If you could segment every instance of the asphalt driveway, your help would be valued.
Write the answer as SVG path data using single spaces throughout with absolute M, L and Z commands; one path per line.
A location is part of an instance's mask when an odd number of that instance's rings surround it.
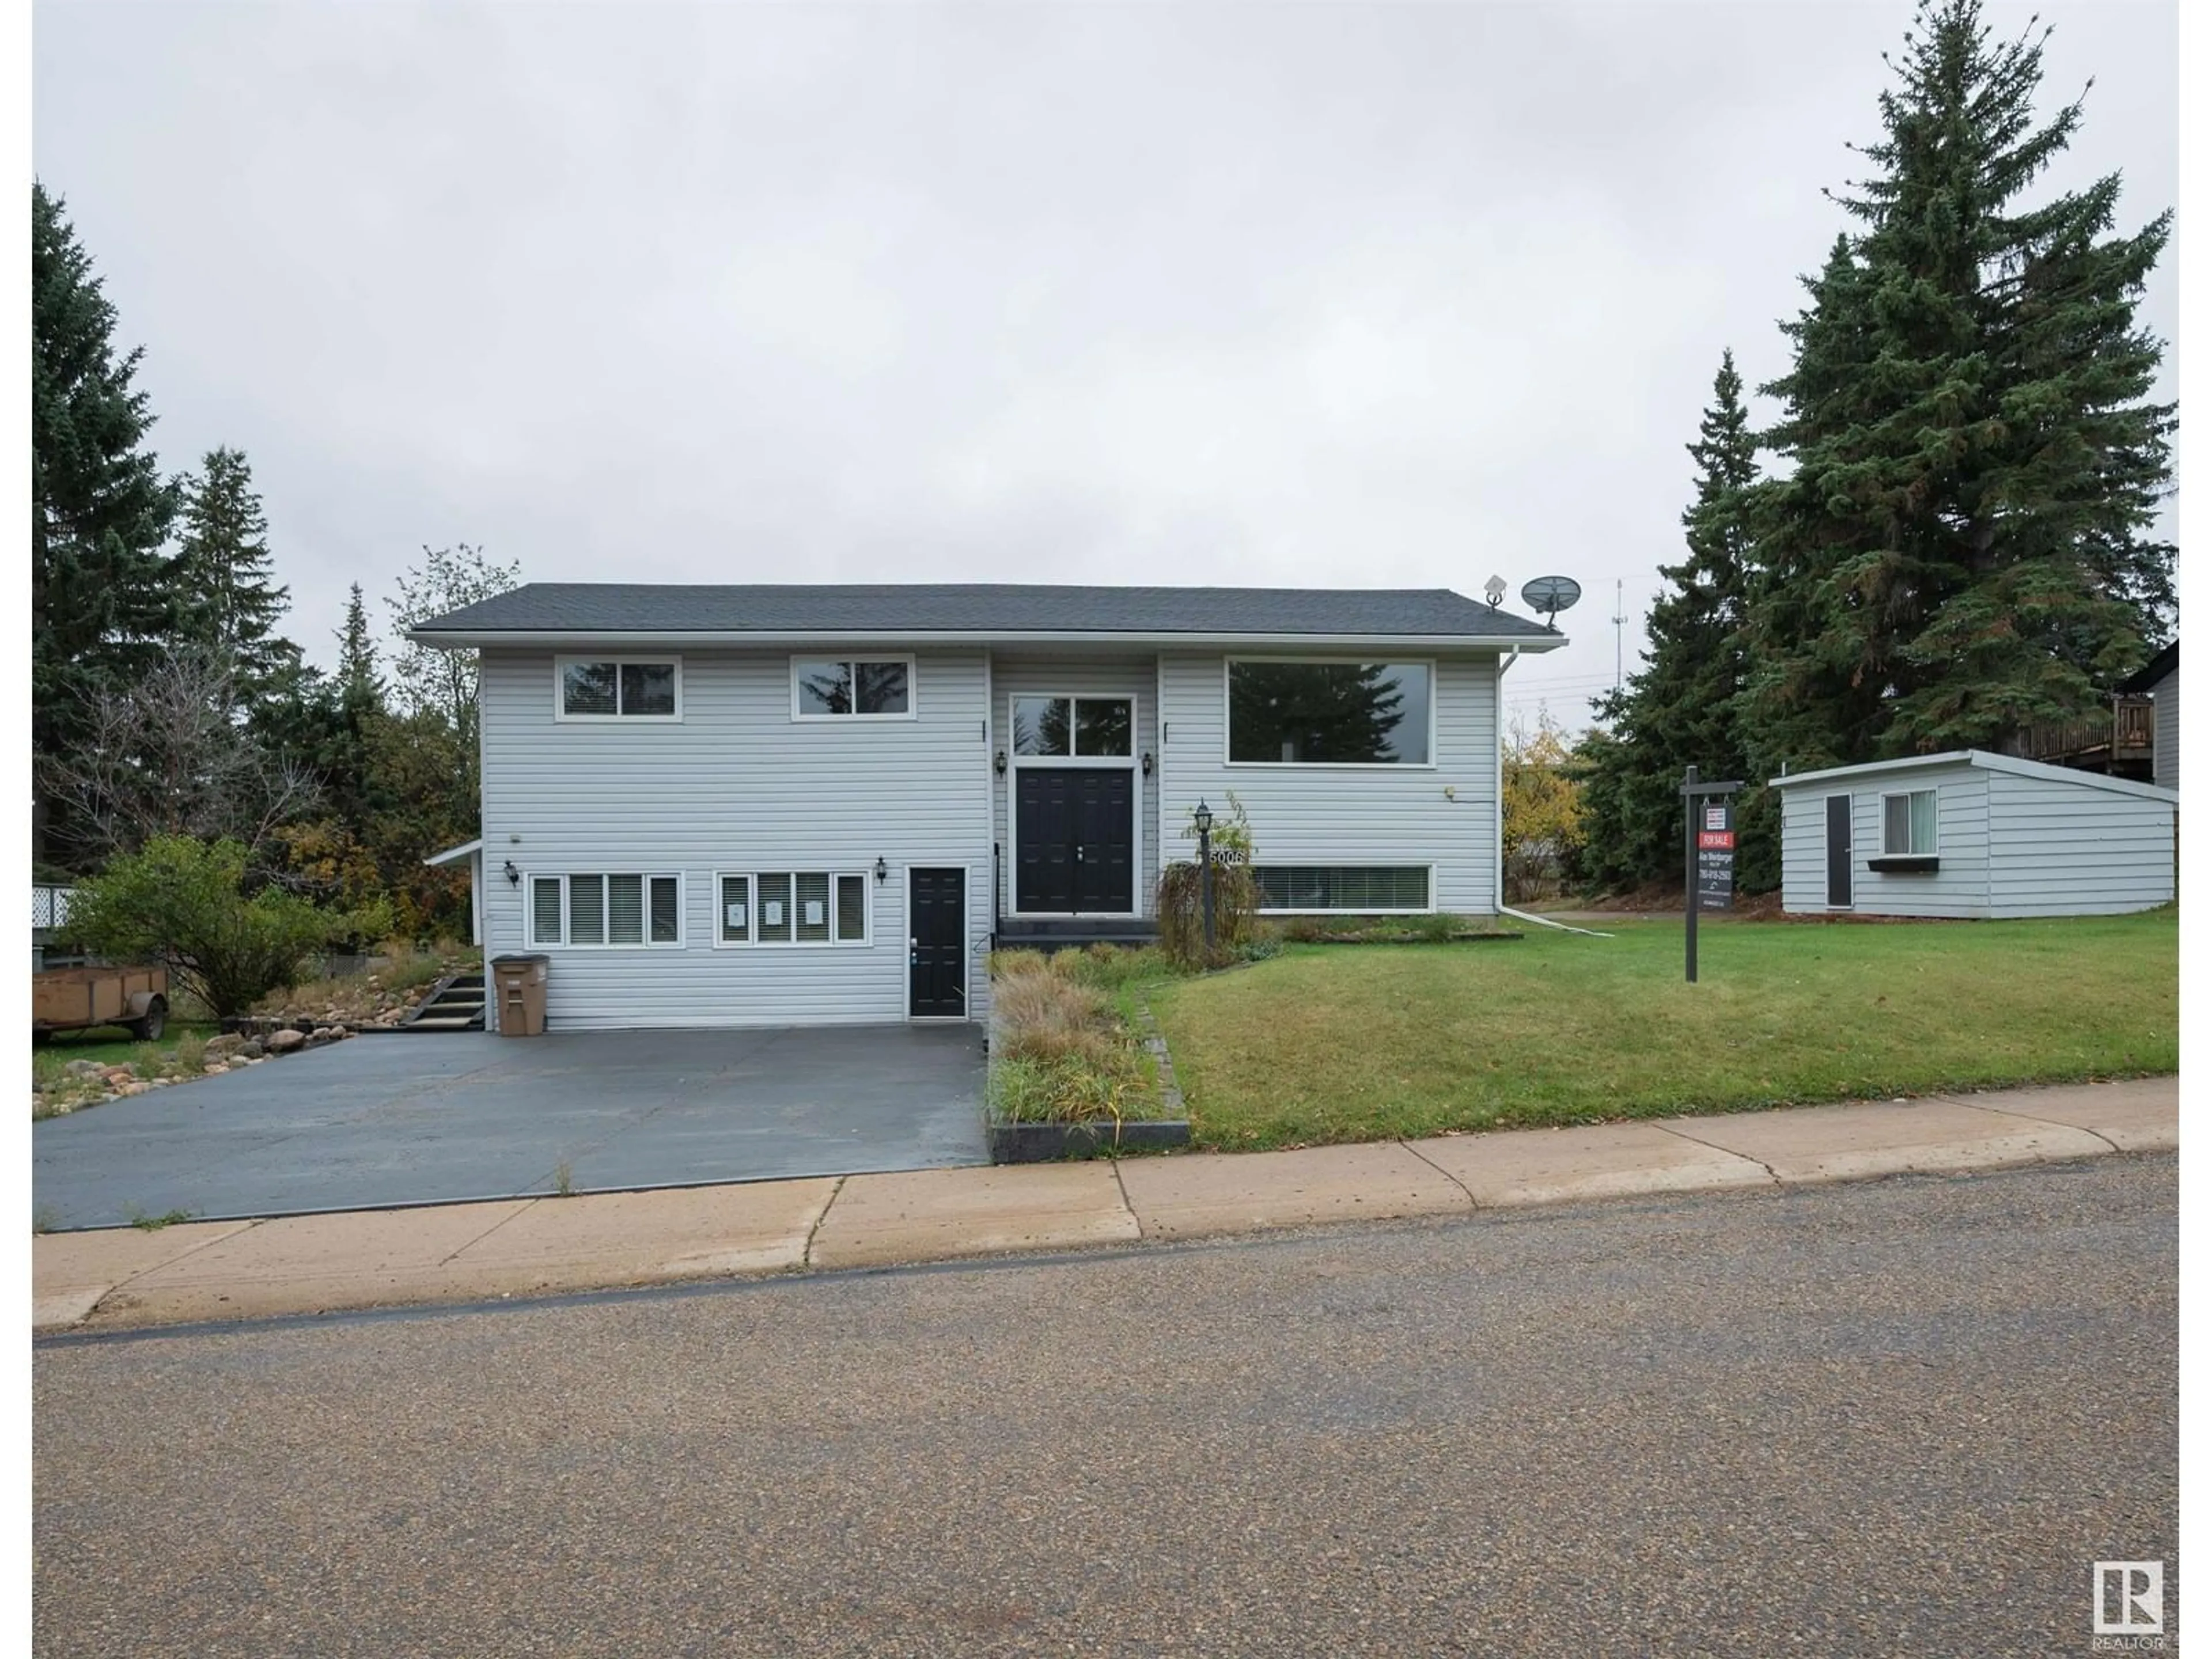
M 240 1071 L 117 1101 L 33 1125 L 33 1215 L 49 1229 L 109 1226 L 180 1211 L 210 1220 L 552 1193 L 565 1176 L 574 1191 L 610 1190 L 986 1163 L 982 1117 L 983 1040 L 972 1026 L 894 1026 L 562 1033 L 521 1042 L 482 1034 L 367 1036 Z

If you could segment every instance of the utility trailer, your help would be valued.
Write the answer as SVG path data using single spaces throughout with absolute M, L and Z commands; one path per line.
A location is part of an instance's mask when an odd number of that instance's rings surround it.
M 112 1025 L 125 1026 L 139 1040 L 158 1040 L 165 1029 L 168 1006 L 168 969 L 165 967 L 79 967 L 49 970 L 33 975 L 33 1036 L 34 1043 L 46 1041 L 54 1031 Z

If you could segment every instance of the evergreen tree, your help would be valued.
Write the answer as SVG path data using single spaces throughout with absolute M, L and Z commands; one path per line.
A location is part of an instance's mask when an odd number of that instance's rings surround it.
M 373 703 L 380 701 L 383 689 L 374 638 L 367 615 L 362 585 L 356 581 L 351 585 L 343 623 L 337 635 L 342 647 L 337 678 L 342 691 L 349 699 L 363 698 Z
M 1646 664 L 1624 687 L 1598 700 L 1597 712 L 1612 730 L 1580 750 L 1589 832 L 1583 856 L 1586 875 L 1601 885 L 1617 887 L 1674 878 L 1682 869 L 1683 806 L 1679 787 L 1685 767 L 1694 764 L 1706 778 L 1745 778 L 1749 775 L 1739 729 L 1738 701 L 1746 671 L 1745 619 L 1754 558 L 1747 506 L 1757 477 L 1756 445 L 1742 400 L 1743 383 L 1729 353 L 1724 353 L 1696 441 L 1686 447 L 1697 466 L 1693 499 L 1682 515 L 1688 554 L 1681 563 L 1661 568 L 1671 588 L 1654 604 L 1647 624 Z M 1778 860 L 1768 848 L 1746 848 L 1743 885 L 1751 890 L 1778 881 Z
M 183 532 L 178 577 L 182 590 L 180 629 L 186 638 L 229 659 L 242 703 L 250 708 L 276 694 L 301 665 L 300 648 L 275 632 L 289 599 L 288 589 L 272 584 L 266 520 L 244 453 L 220 447 L 206 454 L 198 477 L 185 481 L 183 505 Z
M 162 551 L 176 507 L 175 487 L 162 479 L 145 439 L 152 422 L 146 394 L 131 385 L 143 350 L 116 357 L 112 339 L 117 316 L 57 199 L 34 182 L 33 191 L 33 408 L 32 673 L 33 752 L 41 758 L 63 755 L 85 733 L 96 698 L 132 684 L 159 656 L 173 620 L 173 562 Z M 59 841 L 70 840 L 67 824 L 57 820 L 50 827 Z
M 2020 200 L 2067 146 L 2081 120 L 2078 100 L 2039 126 L 2033 109 L 2047 33 L 1995 45 L 1973 0 L 1926 0 L 1881 107 L 1883 138 L 1863 151 L 1876 172 L 1842 203 L 1864 228 L 1834 252 L 1792 335 L 1798 354 L 1790 373 L 1769 388 L 1787 410 L 1771 440 L 1795 468 L 1761 502 L 1760 544 L 1766 565 L 1753 632 L 1759 662 L 1747 708 L 1761 760 L 1799 767 L 1969 746 L 1996 747 L 2021 726 L 2093 713 L 2111 684 L 2138 665 L 2172 613 L 2174 549 L 2147 535 L 2169 478 L 2173 407 L 2145 403 L 2163 348 L 2135 321 L 2143 283 L 2170 237 L 2169 214 L 2130 236 L 2111 236 L 2121 183 L 2118 174 L 2033 206 Z

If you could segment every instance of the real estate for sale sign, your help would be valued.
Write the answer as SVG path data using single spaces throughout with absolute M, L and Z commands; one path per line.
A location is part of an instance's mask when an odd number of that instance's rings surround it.
M 1735 838 L 1732 802 L 1708 800 L 1695 803 L 1698 822 L 1696 842 L 1697 866 L 1697 904 L 1700 909 L 1725 910 L 1731 907 Z

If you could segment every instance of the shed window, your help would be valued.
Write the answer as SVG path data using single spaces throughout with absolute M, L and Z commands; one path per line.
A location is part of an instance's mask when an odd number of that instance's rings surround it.
M 560 717 L 565 720 L 678 719 L 679 713 L 680 661 L 671 659 L 561 659 L 557 666 Z
M 1928 789 L 1882 796 L 1882 846 L 1884 856 L 1933 855 L 1936 851 L 1936 790 Z

